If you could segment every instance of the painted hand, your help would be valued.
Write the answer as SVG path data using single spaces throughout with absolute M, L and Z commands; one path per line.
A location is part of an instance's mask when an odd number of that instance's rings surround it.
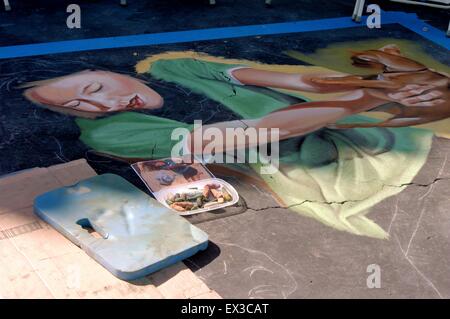
M 435 86 L 431 85 L 425 85 L 411 84 L 403 87 L 395 92 L 387 94 L 391 101 L 399 103 L 405 106 L 428 107 L 443 105 L 446 101 L 446 95 L 442 90 L 437 90 Z
M 394 116 L 382 122 L 374 123 L 358 123 L 335 125 L 328 127 L 341 129 L 352 128 L 387 127 L 402 127 L 419 125 L 450 118 L 450 91 L 446 85 L 427 85 L 409 84 L 397 90 L 384 91 L 373 90 L 369 90 L 369 94 L 375 98 L 386 101 L 396 102 L 402 105 L 393 106 L 383 110 L 394 115 Z

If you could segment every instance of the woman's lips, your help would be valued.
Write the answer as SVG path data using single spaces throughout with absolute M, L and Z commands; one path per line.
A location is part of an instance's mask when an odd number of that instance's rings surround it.
M 145 102 L 137 95 L 134 96 L 134 97 L 130 99 L 129 104 L 126 106 L 129 108 L 142 108 L 145 104 Z

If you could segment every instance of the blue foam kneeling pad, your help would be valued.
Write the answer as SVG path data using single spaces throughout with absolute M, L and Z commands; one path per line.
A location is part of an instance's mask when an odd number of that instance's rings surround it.
M 124 280 L 133 280 L 144 276 L 194 255 L 197 251 L 206 249 L 208 244 L 208 235 L 191 224 L 182 217 L 167 208 L 119 176 L 111 174 L 105 174 L 93 177 L 71 186 L 63 187 L 46 193 L 36 198 L 34 205 L 35 213 L 82 249 L 89 255 L 116 276 Z

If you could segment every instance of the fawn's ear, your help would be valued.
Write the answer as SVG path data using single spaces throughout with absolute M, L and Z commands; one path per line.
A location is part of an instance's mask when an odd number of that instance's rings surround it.
M 381 48 L 379 50 L 389 54 L 396 55 L 400 56 L 401 55 L 401 51 L 399 47 L 397 45 L 393 44 L 389 44 L 389 45 L 384 46 Z

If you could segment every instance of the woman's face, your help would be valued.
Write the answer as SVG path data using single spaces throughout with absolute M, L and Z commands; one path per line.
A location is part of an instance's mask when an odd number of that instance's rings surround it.
M 31 99 L 44 104 L 69 108 L 81 111 L 94 112 L 111 112 L 136 109 L 154 109 L 163 106 L 163 98 L 156 92 L 143 83 L 133 77 L 106 71 L 85 71 L 75 74 L 66 76 L 35 87 L 31 88 L 26 91 L 26 95 Z

